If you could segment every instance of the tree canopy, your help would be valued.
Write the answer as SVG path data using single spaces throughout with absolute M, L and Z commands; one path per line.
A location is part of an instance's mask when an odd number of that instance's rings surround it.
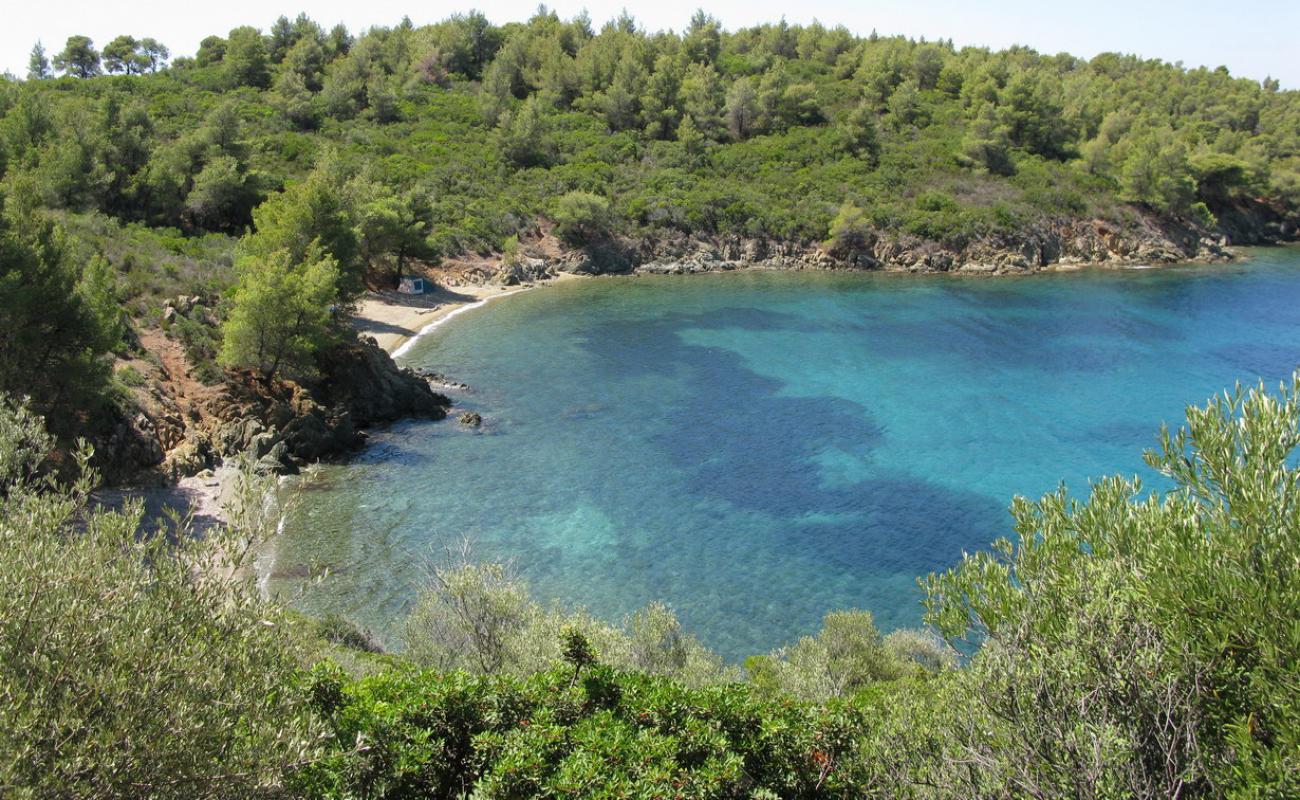
M 356 36 L 341 27 L 327 30 L 305 16 L 278 19 L 267 32 L 246 26 L 205 38 L 196 54 L 169 62 L 167 48 L 147 37 L 117 36 L 99 55 L 87 37 L 72 37 L 53 63 L 66 74 L 89 78 L 103 70 L 132 76 L 134 82 L 45 92 L 40 81 L 9 89 L 12 110 L 38 103 L 58 122 L 34 140 L 10 138 L 9 169 L 40 173 L 54 203 L 194 230 L 236 231 L 250 222 L 249 204 L 309 175 L 316 155 L 328 150 L 355 172 L 363 165 L 393 195 L 416 199 L 429 257 L 497 249 L 552 212 L 556 198 L 574 191 L 598 193 L 610 203 L 615 235 L 634 238 L 680 233 L 761 236 L 812 242 L 825 240 L 836 211 L 846 200 L 866 210 L 875 228 L 958 243 L 1044 218 L 1090 214 L 1123 224 L 1134 206 L 1205 226 L 1256 201 L 1294 212 L 1300 204 L 1300 103 L 1295 91 L 1212 71 L 1106 52 L 1089 60 L 1016 48 L 1001 51 L 885 36 L 856 37 L 842 28 L 773 24 L 730 31 L 702 12 L 680 34 L 647 32 L 626 16 L 597 28 L 585 17 L 566 20 L 544 9 L 525 22 L 494 26 L 480 14 L 456 15 L 433 25 L 374 28 Z M 139 160 L 113 161 L 96 152 L 93 125 L 67 123 L 88 113 L 110 93 L 140 113 Z M 234 140 L 217 145 L 235 162 L 217 161 L 194 135 L 204 116 L 222 106 L 240 121 Z M 958 209 L 940 225 L 917 211 L 912 198 L 923 190 L 947 193 Z M 34 53 L 31 75 L 42 77 L 41 53 Z M 185 202 L 201 172 L 198 194 Z

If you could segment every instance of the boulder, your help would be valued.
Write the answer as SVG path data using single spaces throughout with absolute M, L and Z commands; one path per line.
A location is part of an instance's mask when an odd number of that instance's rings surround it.
M 255 473 L 265 475 L 273 474 L 280 475 L 290 475 L 299 473 L 298 467 L 290 455 L 288 445 L 282 441 L 274 446 L 268 453 L 257 460 L 254 466 Z
M 390 423 L 408 417 L 440 419 L 445 417 L 451 404 L 448 398 L 433 391 L 425 379 L 410 369 L 399 368 L 388 354 L 376 345 L 373 339 L 334 349 L 322 355 L 318 363 L 321 379 L 312 386 L 313 394 L 321 406 L 332 409 L 335 414 L 348 413 L 353 428 L 362 428 Z

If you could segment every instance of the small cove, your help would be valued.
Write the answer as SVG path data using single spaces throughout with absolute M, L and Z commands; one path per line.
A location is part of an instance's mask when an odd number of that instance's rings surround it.
M 1300 361 L 1300 249 L 1251 250 L 1252 259 L 1238 264 L 1127 271 L 1093 270 L 1003 279 L 857 274 L 755 272 L 568 282 L 477 308 L 412 344 L 401 360 L 467 382 L 473 389 L 453 395 L 459 410 L 477 411 L 486 422 L 478 432 L 449 421 L 404 423 L 374 436 L 372 445 L 352 464 L 326 467 L 312 480 L 273 553 L 278 575 L 299 575 L 327 565 L 332 575 L 300 599 L 308 609 L 342 612 L 393 642 L 427 561 L 444 545 L 468 537 L 478 558 L 511 561 L 536 594 L 616 619 L 654 599 L 666 600 L 705 642 L 734 660 L 814 631 L 823 613 L 844 606 L 870 609 L 883 630 L 918 624 L 922 612 L 915 580 L 1010 532 L 1006 507 L 1014 493 L 1036 496 L 1065 481 L 1075 493 L 1086 493 L 1087 479 L 1117 472 L 1151 477 L 1140 459 L 1162 423 L 1178 424 L 1184 407 L 1241 380 L 1277 383 Z

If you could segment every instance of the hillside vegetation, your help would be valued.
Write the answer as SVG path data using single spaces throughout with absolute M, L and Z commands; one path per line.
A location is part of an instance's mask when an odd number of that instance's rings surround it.
M 307 18 L 278 21 L 267 34 L 245 27 L 206 39 L 196 56 L 134 69 L 108 59 L 65 74 L 107 75 L 91 79 L 31 80 L 5 87 L 8 172 L 35 179 L 47 204 L 192 231 L 241 232 L 264 197 L 305 174 L 325 150 L 337 151 L 354 203 L 387 223 L 389 240 L 335 255 L 343 262 L 500 249 L 508 237 L 526 233 L 538 217 L 565 213 L 562 195 L 584 191 L 604 200 L 604 218 L 572 229 L 577 240 L 608 232 L 634 237 L 659 232 L 727 233 L 822 241 L 846 201 L 876 225 L 942 240 L 1013 228 L 1041 214 L 1120 216 L 1126 202 L 1209 223 L 1239 200 L 1294 206 L 1300 199 L 1300 98 L 1276 85 L 1109 53 L 1089 61 L 1019 48 L 999 52 L 897 38 L 852 36 L 846 29 L 780 24 L 729 32 L 700 12 L 682 34 L 645 32 L 628 16 L 595 28 L 584 16 L 566 22 L 543 10 L 526 23 L 493 26 L 480 14 L 459 15 L 432 26 L 372 29 L 355 38 L 340 27 L 327 32 Z
M 0 80 L 0 249 L 0 390 L 29 397 L 66 445 L 77 432 L 95 435 L 104 467 L 118 473 L 153 464 L 191 432 L 206 389 L 160 399 L 154 386 L 229 381 L 225 368 L 252 369 L 266 385 L 321 375 L 321 359 L 352 338 L 343 313 L 365 287 L 393 286 L 399 274 L 470 254 L 518 265 L 544 233 L 584 271 L 616 269 L 712 247 L 744 260 L 780 251 L 817 266 L 1033 269 L 1058 260 L 1171 260 L 1222 256 L 1221 241 L 1262 242 L 1293 235 L 1300 201 L 1300 93 L 1228 74 L 1107 53 L 1089 61 L 1017 48 L 999 52 L 785 23 L 728 31 L 702 11 L 680 33 L 644 31 L 627 15 L 596 28 L 586 16 L 566 21 L 543 9 L 526 22 L 498 26 L 471 12 L 429 26 L 326 30 L 306 17 L 206 37 L 197 53 L 169 60 L 166 44 L 125 34 L 98 48 L 85 36 L 73 36 L 57 54 L 34 47 L 26 80 Z

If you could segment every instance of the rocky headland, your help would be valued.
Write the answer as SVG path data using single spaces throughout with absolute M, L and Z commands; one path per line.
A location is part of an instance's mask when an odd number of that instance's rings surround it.
M 169 483 L 215 469 L 232 456 L 248 455 L 261 473 L 292 474 L 311 462 L 344 458 L 364 445 L 367 430 L 406 418 L 440 419 L 446 416 L 452 401 L 432 388 L 430 380 L 395 364 L 391 356 L 369 337 L 329 350 L 319 358 L 318 375 L 310 380 L 266 382 L 250 372 L 229 372 L 215 385 L 199 383 L 163 337 L 145 337 L 144 346 L 160 348 L 160 375 L 135 392 L 136 415 L 121 420 L 109 436 L 95 444 L 100 467 L 110 482 Z

